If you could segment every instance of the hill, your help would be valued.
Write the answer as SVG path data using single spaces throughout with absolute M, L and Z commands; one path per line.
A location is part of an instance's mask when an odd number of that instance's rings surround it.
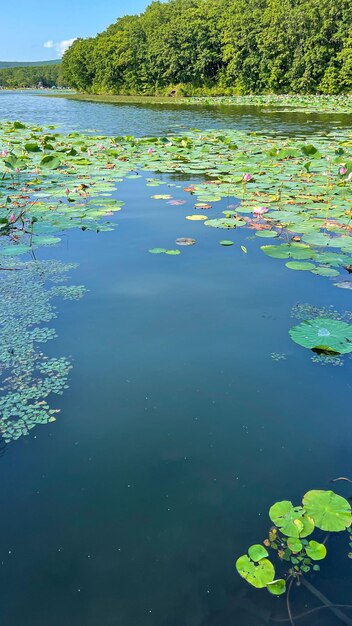
M 55 60 L 42 61 L 30 62 L 18 62 L 4 61 L 0 61 L 0 69 L 5 68 L 25 67 L 28 66 L 36 67 L 44 65 L 44 66 L 49 65 L 56 65 L 61 63 L 61 59 L 57 59 Z

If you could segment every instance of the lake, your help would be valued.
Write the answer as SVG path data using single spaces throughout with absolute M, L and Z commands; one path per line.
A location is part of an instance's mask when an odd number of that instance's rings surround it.
M 249 546 L 265 539 L 270 522 L 266 513 L 275 500 L 299 501 L 308 489 L 331 489 L 331 478 L 351 476 L 350 439 L 351 358 L 322 365 L 291 340 L 288 331 L 298 321 L 294 314 L 303 305 L 347 311 L 351 308 L 349 289 L 336 289 L 331 280 L 306 272 L 292 271 L 260 251 L 261 241 L 245 228 L 236 232 L 236 246 L 223 247 L 218 242 L 229 234 L 184 218 L 194 212 L 194 199 L 184 189 L 199 178 L 157 173 L 162 186 L 155 191 L 145 185 L 146 174 L 116 183 L 115 197 L 126 205 L 110 218 L 116 227 L 108 232 L 66 231 L 59 246 L 39 249 L 38 260 L 78 265 L 68 270 L 72 284 L 87 288 L 82 300 L 56 298 L 54 326 L 57 336 L 44 347 L 48 357 L 68 357 L 72 363 L 68 387 L 55 403 L 61 412 L 55 423 L 37 428 L 2 449 L 1 466 L 0 569 L 3 626 L 258 626 L 286 618 L 285 600 L 251 588 L 236 574 L 235 561 Z M 192 128 L 221 128 L 294 137 L 338 129 L 351 122 L 349 117 L 242 108 L 169 105 L 107 105 L 41 97 L 30 93 L 0 92 L 0 118 L 38 124 L 60 124 L 60 131 L 88 131 L 106 135 L 158 135 L 183 133 Z M 342 567 L 332 556 L 312 582 L 336 604 L 350 603 L 350 565 L 343 548 L 333 537 L 330 552 L 341 555 Z M 14 277 L 10 286 L 21 307 L 27 307 L 39 277 L 30 274 L 19 290 Z M 181 255 L 148 254 L 148 249 L 164 245 L 174 249 L 176 237 L 195 238 L 197 244 L 183 249 Z M 342 623 L 331 612 L 321 611 L 297 623 L 326 626 Z M 294 614 L 316 606 L 317 600 L 294 591 Z M 161 192 L 181 202 L 172 204 L 150 197 Z M 335 483 L 346 499 L 352 494 L 348 483 Z M 216 216 L 228 206 L 223 198 L 216 206 Z M 0 278 L 10 280 L 6 271 Z

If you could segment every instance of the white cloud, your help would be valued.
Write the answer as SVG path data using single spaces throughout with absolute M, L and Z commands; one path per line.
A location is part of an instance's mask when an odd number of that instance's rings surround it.
M 59 42 L 54 42 L 53 40 L 49 40 L 43 44 L 45 48 L 51 49 L 55 49 L 58 58 L 61 58 L 64 53 L 72 44 L 76 39 L 77 38 L 72 38 L 67 40 L 63 40 Z

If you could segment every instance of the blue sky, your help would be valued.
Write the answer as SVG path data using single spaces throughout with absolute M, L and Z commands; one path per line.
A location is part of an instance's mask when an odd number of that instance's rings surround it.
M 121 16 L 127 13 L 132 14 L 141 12 L 148 5 L 148 0 L 129 0 L 129 2 L 118 0 L 61 0 L 57 1 L 33 0 L 17 0 L 10 2 L 6 1 L 1 2 L 0 31 L 0 61 L 26 61 L 47 60 L 59 57 L 61 50 L 66 46 L 61 42 L 66 42 L 74 38 L 92 36 L 103 30 Z

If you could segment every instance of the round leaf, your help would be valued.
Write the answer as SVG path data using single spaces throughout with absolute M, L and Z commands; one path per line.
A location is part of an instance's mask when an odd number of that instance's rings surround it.
M 324 559 L 327 553 L 327 550 L 324 544 L 322 544 L 313 540 L 312 539 L 306 547 L 306 550 L 307 556 L 316 561 Z
M 303 500 L 303 505 L 308 515 L 313 518 L 316 526 L 321 529 L 327 531 L 336 532 L 344 530 L 350 526 L 352 522 L 351 507 L 347 500 L 331 491 L 317 490 L 311 490 L 304 495 Z
M 264 558 L 256 564 L 246 555 L 242 555 L 236 562 L 236 568 L 241 577 L 242 577 L 250 584 L 257 588 L 263 588 L 273 581 L 275 576 L 275 572 L 273 564 L 268 559 Z

